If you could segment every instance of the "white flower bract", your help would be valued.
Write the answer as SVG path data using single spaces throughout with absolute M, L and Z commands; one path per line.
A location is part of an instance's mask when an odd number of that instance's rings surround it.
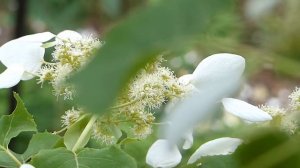
M 35 167 L 29 164 L 23 164 L 18 168 L 35 168 Z
M 170 168 L 174 167 L 180 163 L 182 157 L 176 145 L 171 145 L 168 140 L 164 139 L 159 139 L 150 147 L 147 153 L 146 159 L 146 163 L 154 168 Z
M 193 144 L 193 129 L 190 130 L 185 134 L 184 139 L 185 140 L 182 148 L 186 150 L 191 148 Z
M 189 159 L 188 162 L 188 164 L 190 164 L 194 163 L 203 156 L 225 155 L 228 155 L 234 152 L 239 145 L 243 142 L 242 140 L 237 138 L 223 137 L 224 138 L 220 138 L 210 141 L 209 141 L 201 145 L 192 155 Z
M 251 122 L 260 122 L 272 120 L 272 119 L 271 115 L 270 115 L 257 107 L 252 105 L 248 103 L 237 99 L 229 98 L 224 98 L 222 101 L 223 104 L 226 111 L 244 120 Z
M 24 72 L 24 70 L 22 66 L 14 65 L 8 68 L 3 72 L 0 75 L 0 88 L 9 88 L 19 83 Z
M 39 70 L 44 61 L 44 57 L 45 49 L 41 47 L 42 43 L 49 40 L 55 35 L 49 32 L 44 33 L 39 33 L 31 35 L 24 36 L 14 40 L 9 41 L 0 47 L 0 60 L 4 66 L 6 66 L 9 72 L 17 72 L 14 74 L 10 74 L 14 76 L 14 77 L 7 78 L 3 78 L 0 82 L 5 83 L 5 88 L 12 87 L 18 83 L 16 81 L 32 79 Z M 17 67 L 18 65 L 19 69 L 14 71 L 10 69 Z M 20 77 L 20 69 L 24 69 L 22 74 Z M 7 73 L 7 71 L 4 72 Z
M 82 35 L 75 31 L 69 30 L 65 30 L 63 31 L 58 34 L 57 34 L 56 38 L 56 42 L 59 43 L 64 43 L 64 41 L 76 42 L 82 39 Z

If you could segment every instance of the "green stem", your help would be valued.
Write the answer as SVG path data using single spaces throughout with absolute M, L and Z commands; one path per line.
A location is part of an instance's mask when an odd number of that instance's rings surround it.
M 54 63 L 50 62 L 43 61 L 44 64 L 51 65 L 57 65 L 57 63 L 55 61 Z
M 116 109 L 128 106 L 135 103 L 139 101 L 139 99 L 138 99 L 131 101 L 123 104 L 111 107 L 110 109 Z
M 6 149 L 4 146 L 0 145 L 0 148 L 4 151 L 16 162 L 18 166 L 21 166 L 23 164 L 8 150 L 10 149 Z
M 82 145 L 83 141 L 86 137 L 87 136 L 88 136 L 90 132 L 93 127 L 93 125 L 96 121 L 98 117 L 97 115 L 93 115 L 86 126 L 83 131 L 79 137 L 77 141 L 72 149 L 73 152 L 76 152 Z
M 157 123 L 153 123 L 153 125 L 170 125 L 170 122 L 159 122 Z
M 57 135 L 67 130 L 68 128 L 69 127 L 66 127 L 62 128 L 62 129 L 58 131 L 53 131 L 55 132 L 51 133 Z

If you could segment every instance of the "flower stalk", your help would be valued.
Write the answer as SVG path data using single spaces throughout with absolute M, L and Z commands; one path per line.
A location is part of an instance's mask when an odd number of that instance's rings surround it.
M 97 121 L 98 117 L 97 115 L 93 115 L 89 121 L 85 128 L 79 137 L 77 141 L 72 149 L 73 152 L 76 152 L 82 145 L 83 141 L 86 137 L 87 136 L 88 136 L 93 127 L 94 123 Z

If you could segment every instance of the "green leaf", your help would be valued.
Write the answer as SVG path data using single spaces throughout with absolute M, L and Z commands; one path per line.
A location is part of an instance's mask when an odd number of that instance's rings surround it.
M 30 115 L 25 107 L 23 102 L 19 96 L 18 94 L 14 93 L 14 96 L 17 102 L 17 104 L 16 108 L 11 115 L 8 115 L 1 117 L 0 122 L 0 145 L 4 147 L 7 147 L 11 139 L 15 137 L 21 133 L 21 132 L 28 131 L 37 131 L 35 122 L 34 121 L 32 115 Z
M 56 135 L 46 132 L 42 133 L 40 133 L 34 134 L 27 148 L 27 149 L 22 156 L 23 159 L 24 157 L 24 160 L 28 160 L 32 155 L 36 154 L 41 150 L 46 149 L 50 149 L 54 148 L 54 147 L 61 139 L 61 137 L 57 135 Z
M 44 150 L 39 153 L 34 157 L 32 159 L 31 163 L 37 168 L 52 168 L 56 167 L 63 168 L 103 168 L 133 168 L 137 167 L 135 162 L 133 158 L 121 150 L 113 146 L 114 147 L 99 149 L 89 149 L 85 148 L 77 154 L 73 153 L 65 148 L 61 148 L 49 150 Z
M 67 148 L 67 149 L 72 150 L 74 146 L 78 140 L 86 126 L 90 119 L 90 118 L 91 117 L 85 116 L 69 127 L 64 136 L 64 143 Z M 80 147 L 78 148 L 83 148 L 88 142 L 90 138 L 91 132 L 92 131 L 90 131 L 87 136 L 85 136 L 82 142 Z
M 134 74 L 150 60 L 164 51 L 169 51 L 175 49 L 182 48 L 196 40 L 206 29 L 209 25 L 210 21 L 219 13 L 224 10 L 228 10 L 226 7 L 230 4 L 230 0 L 164 0 L 154 4 L 149 7 L 135 12 L 123 22 L 112 29 L 104 38 L 105 44 L 96 54 L 95 59 L 82 71 L 73 77 L 73 81 L 77 87 L 78 96 L 77 101 L 80 105 L 85 105 L 88 110 L 95 113 L 104 113 L 107 108 L 113 103 L 115 98 L 123 87 Z
M 18 165 L 7 153 L 0 149 L 0 167 L 16 168 L 20 167 Z
M 15 168 L 19 167 L 18 162 L 13 159 L 16 159 L 20 161 L 20 157 L 16 154 L 8 149 L 8 145 L 11 139 L 17 136 L 22 132 L 29 131 L 37 131 L 35 122 L 34 122 L 33 118 L 28 112 L 24 105 L 23 101 L 21 99 L 18 94 L 14 93 L 14 96 L 17 102 L 17 105 L 15 109 L 11 115 L 6 115 L 1 117 L 0 122 L 0 166 L 7 167 L 15 167 Z
M 282 132 L 274 130 L 260 130 L 260 132 L 253 135 L 245 145 L 241 145 L 234 154 L 238 162 L 240 167 L 246 168 L 269 167 L 275 168 L 290 167 L 300 167 L 300 149 L 298 148 L 300 144 L 300 136 L 298 135 L 291 137 Z
M 204 157 L 202 158 L 201 165 L 202 165 L 201 168 L 229 168 L 227 167 L 234 168 L 238 168 L 237 164 L 234 158 L 230 155 L 223 155 L 225 156 L 219 155 L 221 156 Z

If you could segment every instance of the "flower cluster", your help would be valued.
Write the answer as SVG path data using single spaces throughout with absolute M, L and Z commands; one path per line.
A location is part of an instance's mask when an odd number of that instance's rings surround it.
M 296 111 L 297 109 L 299 112 L 300 108 L 300 88 L 296 88 L 290 96 L 289 95 L 290 101 L 290 107 L 294 110 Z
M 7 68 L 4 72 L 0 74 L 0 88 L 8 88 L 14 86 L 21 80 L 26 80 L 31 79 L 35 76 L 39 78 L 37 83 L 42 85 L 47 82 L 53 87 L 54 95 L 58 96 L 62 96 L 66 99 L 72 99 L 75 93 L 74 87 L 67 81 L 71 74 L 79 70 L 89 62 L 95 51 L 102 46 L 102 42 L 97 39 L 90 36 L 83 36 L 75 31 L 65 30 L 56 35 L 49 32 L 35 34 L 22 37 L 4 44 L 0 49 L 0 60 Z M 159 108 L 166 102 L 171 99 L 181 97 L 189 90 L 189 86 L 183 85 L 170 69 L 162 66 L 163 58 L 159 57 L 146 65 L 129 83 L 122 93 L 117 99 L 114 106 L 107 110 L 112 113 L 107 113 L 103 116 L 99 117 L 94 125 L 92 134 L 94 138 L 105 144 L 115 144 L 122 134 L 122 130 L 129 137 L 140 139 L 146 138 L 152 131 L 152 126 L 155 120 L 154 114 L 150 111 Z M 84 110 L 72 108 L 66 111 L 62 118 L 62 125 L 67 129 L 87 114 Z M 46 62 L 44 59 L 45 48 L 54 47 L 54 51 L 52 53 L 50 62 Z M 24 48 L 21 50 L 16 48 Z
M 182 96 L 186 92 L 186 88 L 181 85 L 170 69 L 165 67 L 161 67 L 161 63 L 162 59 L 160 59 L 154 63 L 147 65 L 145 69 L 141 70 L 132 82 L 129 87 L 129 99 L 139 102 L 142 106 L 147 107 L 151 109 L 160 107 L 164 102 L 173 98 Z
M 52 59 L 54 61 L 50 63 L 46 62 L 44 66 L 38 72 L 39 79 L 38 83 L 42 84 L 46 81 L 50 83 L 54 90 L 54 94 L 57 96 L 62 96 L 66 99 L 72 99 L 75 91 L 73 87 L 68 83 L 66 81 L 72 73 L 76 72 L 86 64 L 91 58 L 95 50 L 101 46 L 101 42 L 99 40 L 92 37 L 82 37 L 79 33 L 72 31 L 67 30 L 60 33 L 56 36 L 56 43 L 54 52 L 52 54 Z
M 113 112 L 100 118 L 94 128 L 94 133 L 93 134 L 95 138 L 106 144 L 113 144 L 118 140 L 121 130 L 125 131 L 128 137 L 143 139 L 152 133 L 152 126 L 155 120 L 154 114 L 150 111 L 159 108 L 166 102 L 171 99 L 180 97 L 189 89 L 180 83 L 171 70 L 161 65 L 163 59 L 160 57 L 153 62 L 146 65 L 144 69 L 141 69 L 139 73 L 132 79 L 117 100 L 114 106 L 109 109 Z
M 62 119 L 62 126 L 69 126 L 73 124 L 77 121 L 79 120 L 80 116 L 84 114 L 84 111 L 81 109 L 75 109 L 73 106 L 72 109 L 67 110 L 63 116 L 61 117 Z
M 296 132 L 299 128 L 299 122 L 295 116 L 298 114 L 299 114 L 300 104 L 300 89 L 298 88 L 297 88 L 289 95 L 290 101 L 289 106 L 286 108 L 273 107 L 264 105 L 261 106 L 261 109 L 265 111 L 270 114 L 273 118 L 273 120 L 269 123 L 273 126 L 278 127 L 289 134 L 295 134 Z
M 101 42 L 97 39 L 90 37 L 84 37 L 75 31 L 65 30 L 56 35 L 49 32 L 40 33 L 24 36 L 6 43 L 0 48 L 0 60 L 7 68 L 4 72 L 0 74 L 0 88 L 8 88 L 12 87 L 20 82 L 20 80 L 29 80 L 36 76 L 38 77 L 38 83 L 42 84 L 47 81 L 52 85 L 56 96 L 64 96 L 64 99 L 72 99 L 74 92 L 72 85 L 66 83 L 67 78 L 69 77 L 71 73 L 78 70 L 89 61 L 95 50 L 101 46 Z M 52 62 L 48 62 L 44 61 L 45 47 L 51 47 L 55 45 L 55 49 L 52 55 Z M 55 41 L 50 42 L 48 41 L 55 38 Z

